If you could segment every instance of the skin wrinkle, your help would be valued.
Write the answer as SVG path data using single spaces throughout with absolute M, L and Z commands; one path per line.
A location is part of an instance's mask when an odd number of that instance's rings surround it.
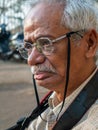
M 51 65 L 55 69 L 57 73 L 48 73 L 43 71 L 43 73 L 49 78 L 46 78 L 42 80 L 36 80 L 37 84 L 51 90 L 56 91 L 59 101 L 61 101 L 63 100 L 63 96 L 66 79 L 66 72 L 67 52 L 67 38 L 65 38 L 54 45 L 56 49 L 55 50 L 51 56 L 45 56 L 41 54 L 34 48 L 32 51 L 32 53 L 28 59 L 28 63 L 32 68 L 32 66 L 36 66 L 43 65 L 39 67 L 42 69 L 45 64 L 47 66 L 47 70 L 49 70 Z M 24 27 L 24 31 L 25 33 L 29 33 L 30 37 L 26 40 L 28 41 L 30 38 L 32 42 L 35 39 L 32 39 L 36 37 L 40 34 L 45 35 L 47 34 L 57 38 L 71 31 L 67 28 L 63 26 L 61 26 L 61 19 L 63 10 L 60 5 L 53 4 L 52 7 L 42 3 L 35 6 L 37 7 L 32 9 L 30 14 L 27 19 L 26 23 Z M 72 38 L 71 41 L 71 60 L 70 75 L 68 89 L 67 96 L 71 94 L 88 76 L 92 73 L 96 66 L 93 60 L 93 56 L 91 57 L 87 57 L 87 54 L 93 53 L 94 49 L 90 52 L 88 47 L 89 42 L 87 42 L 87 38 L 88 40 L 91 32 L 92 35 L 93 33 L 91 30 L 88 34 L 87 32 L 84 37 L 80 39 L 79 40 L 79 46 L 76 46 L 76 41 L 73 42 Z M 35 17 L 36 15 L 36 22 L 38 22 L 34 25 L 33 25 L 35 30 L 32 30 L 32 28 L 31 24 L 27 23 L 29 18 L 32 21 Z M 51 16 L 51 12 L 55 7 L 54 17 Z M 93 45 L 95 41 L 93 37 L 90 38 L 93 40 Z M 58 9 L 59 7 L 60 11 L 58 13 Z M 41 12 L 38 14 L 39 10 Z M 47 17 L 47 13 L 48 15 L 50 17 Z M 47 11 L 46 9 L 47 6 Z M 47 64 L 49 63 L 50 65 Z M 43 20 L 42 18 L 43 16 Z

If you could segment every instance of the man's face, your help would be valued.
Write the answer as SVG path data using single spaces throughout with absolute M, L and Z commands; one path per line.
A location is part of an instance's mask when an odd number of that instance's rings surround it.
M 35 47 L 33 50 L 28 59 L 28 63 L 31 67 L 32 68 L 33 66 L 33 69 L 36 70 L 35 67 L 37 68 L 37 72 L 35 71 L 34 74 L 35 79 L 38 85 L 42 86 L 51 90 L 59 91 L 61 89 L 63 90 L 65 85 L 66 77 L 66 72 L 67 54 L 67 38 L 66 38 L 54 44 L 54 49 L 53 53 L 50 54 L 52 55 L 44 55 L 39 52 L 38 51 Z M 26 19 L 24 27 L 24 40 L 28 41 L 29 42 L 33 42 L 40 37 L 47 37 L 51 39 L 52 40 L 65 34 L 69 32 L 69 30 L 63 27 L 64 26 L 60 24 L 61 20 L 62 10 L 63 12 L 62 5 L 57 4 L 57 5 L 40 4 L 35 7 L 31 11 Z M 55 11 L 54 9 L 55 7 Z

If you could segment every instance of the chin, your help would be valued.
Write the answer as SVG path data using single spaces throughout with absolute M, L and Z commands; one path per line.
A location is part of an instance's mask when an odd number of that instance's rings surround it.
M 49 86 L 50 83 L 45 82 L 40 80 L 36 80 L 37 85 L 40 86 L 44 87 L 45 89 L 48 85 Z
M 58 87 L 57 83 L 52 82 L 48 82 L 36 80 L 37 85 L 47 89 L 52 91 L 56 91 L 54 90 Z

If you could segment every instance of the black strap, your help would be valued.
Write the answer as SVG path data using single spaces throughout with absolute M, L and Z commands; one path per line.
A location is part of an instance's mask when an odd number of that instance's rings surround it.
M 70 130 L 79 120 L 80 122 L 80 120 L 86 112 L 91 106 L 98 98 L 98 73 L 97 71 L 94 77 L 93 75 L 93 77 L 85 87 L 75 99 L 69 107 L 60 118 L 54 127 L 53 130 Z

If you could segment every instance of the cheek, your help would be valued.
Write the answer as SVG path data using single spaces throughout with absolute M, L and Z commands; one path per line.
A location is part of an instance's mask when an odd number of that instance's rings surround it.
M 60 62 L 56 65 L 56 69 L 58 73 L 61 77 L 65 77 L 66 69 L 66 64 L 63 63 L 64 61 L 63 62 L 59 61 Z
M 62 45 L 63 46 L 58 47 L 57 53 L 58 52 L 54 57 L 55 60 L 54 61 L 55 66 L 58 72 L 61 76 L 65 76 L 66 70 L 67 56 L 66 46 Z M 63 42 L 62 44 L 64 44 Z
M 66 63 L 67 63 L 66 59 L 66 55 L 58 55 L 54 57 L 54 55 L 51 60 L 51 64 L 53 65 L 57 72 L 59 76 L 64 77 L 66 72 Z

